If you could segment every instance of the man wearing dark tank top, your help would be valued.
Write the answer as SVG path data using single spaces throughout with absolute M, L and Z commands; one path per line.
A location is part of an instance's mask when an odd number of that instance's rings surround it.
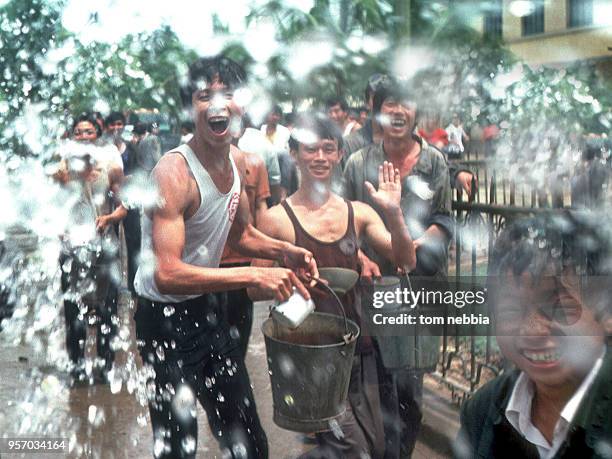
M 365 203 L 347 201 L 331 191 L 333 171 L 342 158 L 342 134 L 330 119 L 320 114 L 303 114 L 298 119 L 289 142 L 292 155 L 295 159 L 302 178 L 299 190 L 281 203 L 273 207 L 260 218 L 259 228 L 270 236 L 309 250 L 316 258 L 319 267 L 340 267 L 358 270 L 359 239 L 364 239 L 372 247 L 399 267 L 409 271 L 415 267 L 416 258 L 413 242 L 405 224 L 400 206 L 401 188 L 398 171 L 387 161 L 379 167 L 379 190 L 367 184 L 371 197 L 384 210 L 388 229 L 375 211 Z M 342 435 L 335 435 L 331 432 L 316 433 L 318 446 L 304 454 L 302 458 L 351 458 L 363 457 L 382 458 L 384 453 L 384 437 L 378 386 L 377 355 L 370 337 L 361 336 L 358 342 L 349 385 L 349 401 L 346 413 L 339 422 Z M 360 296 L 358 289 L 354 288 L 341 298 L 349 318 L 362 325 Z M 313 287 L 310 291 L 318 311 L 338 314 L 333 298 Z M 260 289 L 248 289 L 253 299 L 268 299 Z M 272 262 L 255 259 L 254 266 L 272 266 Z

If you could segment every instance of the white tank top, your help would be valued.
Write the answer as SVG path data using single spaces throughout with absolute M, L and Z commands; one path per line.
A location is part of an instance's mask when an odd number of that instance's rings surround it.
M 229 231 L 237 211 L 240 197 L 240 180 L 237 168 L 230 154 L 234 180 L 231 190 L 225 194 L 220 192 L 210 176 L 193 151 L 188 145 L 184 144 L 171 151 L 178 152 L 185 158 L 198 186 L 201 199 L 200 205 L 195 214 L 185 221 L 185 244 L 181 258 L 184 263 L 201 267 L 218 268 Z M 200 294 L 188 295 L 180 295 L 176 294 L 166 295 L 160 293 L 154 281 L 155 259 L 152 248 L 152 220 L 142 211 L 141 221 L 142 229 L 141 256 L 141 262 L 135 277 L 135 289 L 139 295 L 153 301 L 172 303 L 180 302 L 200 296 Z

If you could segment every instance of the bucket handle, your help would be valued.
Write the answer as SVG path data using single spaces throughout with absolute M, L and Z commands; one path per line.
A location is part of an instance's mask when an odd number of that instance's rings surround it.
M 333 296 L 342 314 L 344 322 L 345 333 L 342 337 L 347 345 L 353 335 L 349 332 L 346 313 L 344 308 L 342 302 L 334 290 L 330 287 L 326 283 L 316 279 L 318 286 L 322 286 L 326 290 Z

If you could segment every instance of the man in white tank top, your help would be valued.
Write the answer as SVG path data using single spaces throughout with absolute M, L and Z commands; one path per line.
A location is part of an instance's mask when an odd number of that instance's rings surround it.
M 248 201 L 230 153 L 235 147 L 231 146 L 232 134 L 240 128 L 241 109 L 234 100 L 234 91 L 247 80 L 244 71 L 238 64 L 224 57 L 202 58 L 189 67 L 189 86 L 182 94 L 190 96 L 195 124 L 194 136 L 188 143 L 164 155 L 153 170 L 152 177 L 157 186 L 161 204 L 143 215 L 142 257 L 151 263 L 141 262 L 134 285 L 140 298 L 135 318 L 142 359 L 154 367 L 156 390 L 154 399 L 150 401 L 151 420 L 157 446 L 164 444 L 159 457 L 194 457 L 198 426 L 194 417 L 196 396 L 207 413 L 210 425 L 222 449 L 240 457 L 259 458 L 268 456 L 267 440 L 258 418 L 247 372 L 240 355 L 239 340 L 232 335 L 220 308 L 224 302 L 219 292 L 254 286 L 267 291 L 278 300 L 286 300 L 295 288 L 308 298 L 309 294 L 297 275 L 319 276 L 312 254 L 306 250 L 265 236 L 250 224 Z M 283 268 L 218 268 L 226 241 L 237 251 L 252 257 L 275 259 L 297 271 Z

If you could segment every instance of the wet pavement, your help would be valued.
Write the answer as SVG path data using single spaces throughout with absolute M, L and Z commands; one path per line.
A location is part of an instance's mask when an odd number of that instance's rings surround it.
M 79 448 L 68 454 L 40 454 L 21 457 L 51 458 L 66 457 L 121 458 L 152 458 L 152 434 L 148 419 L 148 409 L 137 402 L 133 387 L 127 387 L 125 380 L 120 389 L 115 384 L 112 394 L 110 384 L 96 384 L 88 387 L 66 388 L 67 375 L 41 361 L 36 352 L 29 346 L 22 345 L 15 348 L 0 348 L 0 433 L 5 434 L 17 427 L 11 424 L 11 419 L 17 419 L 15 410 L 31 409 L 44 411 L 53 417 L 49 422 L 57 424 L 74 433 Z M 267 303 L 256 303 L 253 329 L 247 357 L 247 363 L 261 421 L 268 436 L 270 447 L 270 457 L 274 459 L 295 458 L 312 447 L 302 435 L 278 428 L 272 421 L 272 406 L 270 382 L 265 355 L 265 347 L 260 327 L 268 312 Z M 446 445 L 456 432 L 456 413 L 437 398 L 433 392 L 429 391 L 425 393 L 425 404 L 434 408 L 425 412 L 425 426 L 413 457 L 420 458 L 447 457 L 448 449 Z M 198 406 L 199 436 L 197 450 L 197 458 L 222 458 L 221 454 L 210 432 L 204 412 Z M 122 292 L 120 299 L 120 319 L 133 332 L 132 320 L 133 304 L 127 292 Z M 117 353 L 116 361 L 121 369 L 132 358 L 140 365 L 140 359 L 134 351 L 135 340 L 131 339 L 132 347 Z M 55 390 L 46 390 L 47 396 L 41 399 L 39 392 L 31 389 L 33 382 L 38 378 L 45 380 L 46 386 L 55 381 L 60 381 Z M 88 350 L 92 348 L 94 329 L 90 329 L 88 337 Z M 20 457 L 12 454 L 0 454 L 1 458 Z M 25 416 L 18 416 L 22 423 Z

